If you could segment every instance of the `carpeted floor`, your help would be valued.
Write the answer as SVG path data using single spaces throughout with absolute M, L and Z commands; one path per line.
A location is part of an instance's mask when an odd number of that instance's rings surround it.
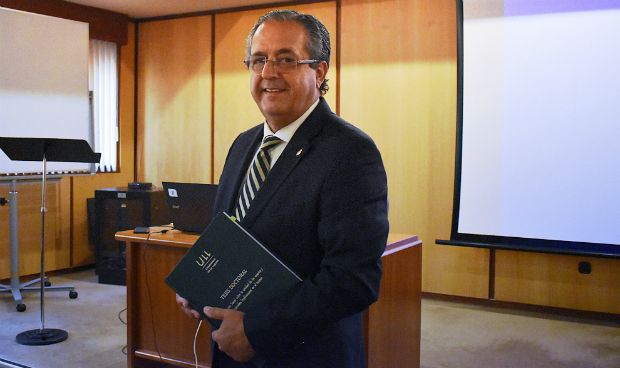
M 620 368 L 620 324 L 609 321 L 590 321 L 576 318 L 560 317 L 543 313 L 529 312 L 424 299 L 422 311 L 422 329 L 421 360 L 423 368 L 476 368 L 487 367 L 510 368 Z
M 45 346 L 29 346 L 17 344 L 14 337 L 19 333 L 28 330 L 41 328 L 41 318 L 38 292 L 31 292 L 24 294 L 24 302 L 28 309 L 23 313 L 16 312 L 14 303 L 9 294 L 5 293 L 0 294 L 0 367 L 3 367 L 3 360 L 34 368 L 126 368 L 126 356 L 121 352 L 126 343 L 126 327 L 117 316 L 126 306 L 126 290 L 124 286 L 118 286 L 98 284 L 93 269 L 59 277 L 51 277 L 53 286 L 74 285 L 79 295 L 77 299 L 69 299 L 68 292 L 45 292 L 45 327 L 63 329 L 69 333 L 69 338 L 65 341 L 57 344 Z M 124 311 L 120 316 L 125 319 Z
M 578 320 L 536 313 L 425 299 L 422 304 L 422 328 L 421 367 L 429 368 L 620 368 L 620 324 L 614 322 Z M 126 343 L 126 328 L 119 318 L 125 319 L 125 287 L 98 284 L 92 269 L 51 279 L 54 285 L 74 285 L 79 294 L 78 299 L 68 299 L 68 292 L 46 292 L 46 327 L 63 329 L 69 331 L 69 340 L 58 344 L 46 346 L 25 346 L 15 343 L 15 336 L 22 331 L 40 328 L 40 314 L 38 293 L 26 294 L 25 299 L 28 309 L 23 313 L 16 313 L 14 303 L 7 293 L 0 294 L 0 367 L 61 368 L 126 368 L 126 358 L 122 350 Z

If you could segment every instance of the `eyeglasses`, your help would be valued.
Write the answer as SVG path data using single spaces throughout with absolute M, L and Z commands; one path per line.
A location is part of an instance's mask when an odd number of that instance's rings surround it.
M 263 56 L 253 56 L 248 60 L 244 60 L 244 63 L 249 70 L 257 74 L 261 74 L 267 62 L 272 62 L 275 72 L 288 72 L 292 71 L 296 69 L 298 64 L 310 64 L 319 63 L 319 60 L 297 60 L 289 58 L 279 58 L 269 59 Z

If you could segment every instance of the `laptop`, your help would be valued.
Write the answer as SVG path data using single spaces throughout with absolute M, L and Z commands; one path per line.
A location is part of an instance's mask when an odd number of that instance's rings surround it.
M 210 184 L 187 183 L 173 182 L 162 182 L 166 196 L 170 212 L 170 217 L 175 228 L 186 232 L 197 233 L 202 233 L 213 217 L 213 208 L 218 185 Z

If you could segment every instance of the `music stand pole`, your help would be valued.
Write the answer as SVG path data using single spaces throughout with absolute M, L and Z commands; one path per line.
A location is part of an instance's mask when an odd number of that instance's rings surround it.
M 45 216 L 47 211 L 46 204 L 46 179 L 47 161 L 44 153 L 42 162 L 43 164 L 42 178 L 41 221 L 41 230 L 40 249 L 41 253 L 40 260 L 40 279 L 43 280 L 45 279 L 44 269 L 45 267 L 44 249 L 45 245 Z M 45 316 L 44 309 L 45 300 L 44 295 L 45 291 L 44 282 L 40 282 L 40 283 L 41 325 L 40 331 L 42 334 L 45 329 Z
M 45 151 L 42 159 L 43 167 L 42 175 L 41 224 L 40 255 L 40 319 L 41 326 L 39 330 L 28 330 L 17 335 L 16 339 L 18 343 L 26 345 L 47 345 L 62 342 L 68 338 L 68 332 L 61 329 L 45 329 L 45 288 L 43 280 L 45 280 L 44 264 L 45 264 L 44 252 L 45 244 L 45 215 L 47 211 L 46 204 L 46 179 L 47 161 Z

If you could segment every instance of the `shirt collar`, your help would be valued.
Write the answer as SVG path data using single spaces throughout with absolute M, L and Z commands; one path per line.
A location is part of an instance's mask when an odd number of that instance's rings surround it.
M 292 138 L 295 132 L 306 119 L 315 108 L 318 104 L 320 99 L 317 99 L 300 117 L 291 123 L 280 129 L 275 133 L 272 132 L 269 126 L 265 120 L 263 128 L 263 137 L 270 135 L 274 135 L 279 138 L 283 141 L 288 143 Z

